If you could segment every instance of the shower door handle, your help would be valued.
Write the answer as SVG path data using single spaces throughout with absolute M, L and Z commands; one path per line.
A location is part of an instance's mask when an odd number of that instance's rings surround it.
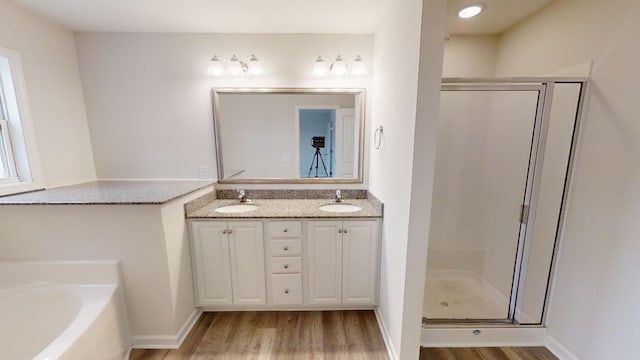
M 529 205 L 523 204 L 521 208 L 520 223 L 526 225 L 528 221 L 530 207 Z

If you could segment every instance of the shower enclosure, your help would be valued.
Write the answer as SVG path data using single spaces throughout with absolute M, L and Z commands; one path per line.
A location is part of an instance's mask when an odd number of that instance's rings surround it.
M 543 325 L 548 291 L 552 277 L 553 260 L 562 223 L 563 207 L 587 79 L 561 78 L 521 78 L 517 79 L 445 79 L 442 86 L 432 213 L 423 312 L 423 325 L 478 323 L 517 325 Z

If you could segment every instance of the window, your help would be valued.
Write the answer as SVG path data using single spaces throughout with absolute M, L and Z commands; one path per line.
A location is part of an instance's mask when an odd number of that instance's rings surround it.
M 11 146 L 9 131 L 6 101 L 3 89 L 0 86 L 0 184 L 10 183 L 18 181 L 13 154 L 13 150 Z M 2 77 L 0 73 L 0 84 L 2 84 Z
M 0 47 L 0 196 L 13 193 L 31 190 L 38 188 L 36 165 L 37 153 L 33 139 L 20 58 L 18 52 Z

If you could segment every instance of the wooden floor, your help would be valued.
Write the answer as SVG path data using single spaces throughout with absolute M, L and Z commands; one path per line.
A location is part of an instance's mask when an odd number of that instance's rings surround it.
M 373 311 L 328 311 L 322 312 L 212 312 L 204 313 L 180 348 L 176 350 L 133 350 L 129 360 L 151 359 L 155 360 L 182 359 L 316 359 L 360 359 L 365 360 L 388 359 L 383 340 Z
M 420 356 L 420 360 L 559 360 L 550 351 L 543 347 L 509 347 L 497 348 L 421 348 Z

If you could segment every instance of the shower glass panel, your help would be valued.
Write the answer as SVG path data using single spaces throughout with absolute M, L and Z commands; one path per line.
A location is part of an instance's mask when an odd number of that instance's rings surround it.
M 423 314 L 427 321 L 475 321 L 479 320 L 500 321 L 511 321 L 513 316 L 511 310 L 512 288 L 519 244 L 525 227 L 521 224 L 522 209 L 528 187 L 532 152 L 537 141 L 545 91 L 544 85 L 513 85 L 466 86 L 462 85 L 444 85 L 441 94 L 441 110 L 436 157 L 434 191 Z
M 543 155 L 538 161 L 542 163 L 540 170 L 540 180 L 536 198 L 535 216 L 533 220 L 529 222 L 530 234 L 525 243 L 519 283 L 515 320 L 521 324 L 539 324 L 543 322 L 544 305 L 547 294 L 547 289 L 552 262 L 567 177 L 567 171 L 578 112 L 582 83 L 560 83 L 553 86 L 547 133 Z

